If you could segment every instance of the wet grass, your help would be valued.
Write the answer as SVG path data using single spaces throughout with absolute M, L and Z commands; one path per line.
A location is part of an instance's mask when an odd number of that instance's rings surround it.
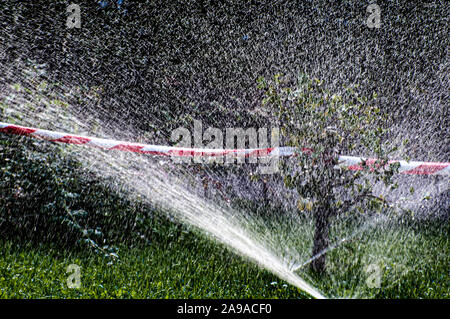
M 444 218 L 429 217 L 418 219 L 414 214 L 410 215 L 385 212 L 384 215 L 373 214 L 369 216 L 365 214 L 348 217 L 342 216 L 333 220 L 330 232 L 331 244 L 326 258 L 327 269 L 325 274 L 315 274 L 309 270 L 308 264 L 304 264 L 296 273 L 329 298 L 388 298 L 392 299 L 405 298 L 450 298 L 450 259 L 449 255 L 450 247 L 448 220 Z M 297 261 L 304 262 L 308 260 L 312 251 L 313 223 L 312 218 L 305 214 L 297 218 L 283 213 L 255 224 L 260 226 L 259 232 L 263 231 L 262 227 L 268 227 L 274 235 L 273 239 L 279 247 L 290 246 L 290 251 L 298 252 Z
M 327 292 L 329 296 L 340 298 L 388 298 L 392 299 L 405 298 L 450 298 L 450 259 L 448 253 L 450 247 L 448 224 L 442 220 L 426 221 L 406 221 L 401 222 L 394 220 L 379 224 L 328 253 L 328 275 L 315 277 L 317 287 Z
M 306 298 L 306 294 L 232 252 L 221 244 L 210 240 L 195 231 L 183 231 L 179 237 L 167 241 L 131 248 L 121 244 L 118 251 L 119 259 L 106 258 L 103 254 L 85 249 L 64 249 L 52 244 L 42 244 L 20 243 L 9 240 L 0 242 L 0 298 Z M 430 224 L 421 227 L 410 225 L 375 228 L 329 252 L 327 262 L 327 274 L 318 276 L 310 273 L 306 268 L 300 271 L 300 275 L 304 275 L 327 296 L 339 298 L 450 298 L 448 247 L 449 249 L 448 232 L 442 225 Z M 72 264 L 80 266 L 80 288 L 68 288 L 67 280 L 72 273 L 67 271 L 67 267 Z M 376 281 L 377 271 L 381 275 L 378 287 Z M 379 268 L 367 269 L 370 264 Z
M 154 244 L 141 249 L 120 247 L 120 259 L 113 262 L 100 255 L 87 251 L 73 251 L 61 250 L 50 245 L 44 245 L 37 247 L 30 245 L 19 245 L 8 242 L 1 242 L 0 265 L 0 298 L 306 298 L 305 294 L 298 289 L 281 281 L 273 275 L 249 263 L 220 246 L 191 234 L 188 238 L 164 245 Z M 70 264 L 75 264 L 81 267 L 80 288 L 68 288 L 67 279 L 73 272 L 65 272 Z

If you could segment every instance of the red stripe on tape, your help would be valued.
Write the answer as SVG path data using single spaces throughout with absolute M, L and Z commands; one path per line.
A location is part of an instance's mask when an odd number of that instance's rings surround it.
M 114 150 L 128 151 L 130 152 L 143 153 L 142 150 L 143 146 L 136 145 L 120 144 L 109 149 Z
M 365 161 L 366 165 L 364 167 L 368 167 L 372 169 L 374 168 L 374 165 L 376 161 L 376 159 L 368 159 Z M 362 170 L 363 168 L 363 166 L 360 164 L 356 164 L 354 165 L 348 166 L 348 169 L 351 170 Z
M 0 132 L 3 132 L 8 134 L 25 135 L 29 135 L 37 131 L 37 129 L 34 129 L 17 126 L 11 125 L 0 129 Z
M 91 139 L 83 137 L 67 135 L 57 139 L 51 140 L 49 141 L 55 142 L 59 142 L 64 143 L 81 145 L 84 144 L 89 143 Z
M 401 172 L 404 174 L 423 175 L 427 175 L 432 174 L 445 168 L 450 164 L 446 163 L 448 164 L 442 163 L 444 164 L 432 164 L 434 165 L 426 164 L 420 165 L 413 169 L 407 171 Z

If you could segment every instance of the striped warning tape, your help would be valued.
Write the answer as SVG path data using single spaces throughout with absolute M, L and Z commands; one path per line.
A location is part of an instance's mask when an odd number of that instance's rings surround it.
M 233 155 L 239 157 L 256 157 L 279 156 L 292 156 L 297 154 L 296 149 L 291 147 L 260 148 L 256 149 L 202 149 L 186 148 L 144 144 L 81 136 L 65 133 L 26 127 L 0 122 L 0 132 L 16 135 L 22 135 L 59 143 L 63 143 L 81 145 L 110 150 L 116 150 L 161 156 L 183 156 L 192 157 L 196 156 L 207 157 L 219 157 L 229 155 Z M 420 175 L 450 175 L 450 162 L 425 162 L 396 160 L 392 160 L 387 164 L 400 163 L 399 172 L 403 174 Z M 345 167 L 351 170 L 363 170 L 362 162 L 364 162 L 370 167 L 374 167 L 376 159 L 348 156 L 339 156 L 340 166 Z M 301 150 L 304 153 L 310 153 L 311 149 L 305 148 Z

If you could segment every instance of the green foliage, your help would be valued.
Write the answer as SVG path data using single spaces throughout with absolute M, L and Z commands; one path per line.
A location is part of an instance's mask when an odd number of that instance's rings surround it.
M 30 241 L 38 243 L 47 242 L 54 242 L 63 247 L 77 247 L 82 248 L 87 246 L 109 258 L 116 258 L 115 244 L 119 242 L 134 245 L 144 245 L 152 241 L 161 241 L 179 235 L 180 225 L 170 222 L 148 204 L 130 200 L 127 191 L 123 189 L 113 192 L 109 186 L 113 181 L 90 174 L 82 169 L 81 164 L 60 146 L 19 137 L 2 136 L 0 144 L 0 232 L 3 238 L 18 239 L 23 242 Z M 164 232 L 164 236 L 159 235 Z
M 274 114 L 274 121 L 280 126 L 282 145 L 296 147 L 298 155 L 294 162 L 282 161 L 281 169 L 286 186 L 297 190 L 301 198 L 299 204 L 300 209 L 306 207 L 319 212 L 328 209 L 344 212 L 355 206 L 365 211 L 368 207 L 380 207 L 384 202 L 371 195 L 373 182 L 382 181 L 387 185 L 391 184 L 391 178 L 398 168 L 398 165 L 387 165 L 387 155 L 395 149 L 387 150 L 383 142 L 383 137 L 387 131 L 383 126 L 385 118 L 377 104 L 377 96 L 374 92 L 371 98 L 359 94 L 356 87 L 344 87 L 341 92 L 333 93 L 326 89 L 325 84 L 317 79 L 310 79 L 306 74 L 300 74 L 296 82 L 277 73 L 271 82 L 262 78 L 258 78 L 258 88 L 264 91 L 265 95 L 262 105 Z M 366 161 L 361 163 L 362 170 L 356 173 L 350 172 L 344 167 L 336 168 L 339 164 L 339 155 L 355 153 L 371 154 L 378 159 L 373 163 Z M 348 192 L 341 192 L 344 186 Z M 339 189 L 340 193 L 335 192 Z
M 329 231 L 332 220 L 337 214 L 352 213 L 380 212 L 388 206 L 385 200 L 372 195 L 372 189 L 375 182 L 381 181 L 390 186 L 392 176 L 398 169 L 398 165 L 388 165 L 387 154 L 381 138 L 388 131 L 382 127 L 384 119 L 376 103 L 377 95 L 373 93 L 371 99 L 358 93 L 355 87 L 344 87 L 341 92 L 333 93 L 326 89 L 324 83 L 317 79 L 310 79 L 306 74 L 300 74 L 296 83 L 278 73 L 269 83 L 263 78 L 258 79 L 258 88 L 265 92 L 263 104 L 274 117 L 273 121 L 280 126 L 282 145 L 291 146 L 298 150 L 295 161 L 281 161 L 281 172 L 286 186 L 297 190 L 300 198 L 297 206 L 300 211 L 312 211 L 315 225 L 312 256 L 316 256 L 311 263 L 311 269 L 315 272 L 324 273 L 325 267 L 326 250 L 330 243 Z M 339 155 L 350 154 L 355 151 L 376 156 L 377 160 L 366 160 L 361 163 L 361 170 L 356 173 L 350 172 L 347 168 L 339 166 L 340 162 Z

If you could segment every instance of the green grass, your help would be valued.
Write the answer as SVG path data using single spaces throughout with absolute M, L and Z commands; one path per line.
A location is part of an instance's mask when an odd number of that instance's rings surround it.
M 305 293 L 230 251 L 224 246 L 209 239 L 193 230 L 187 231 L 183 230 L 180 236 L 160 243 L 154 242 L 148 245 L 131 248 L 119 244 L 118 259 L 114 260 L 92 250 L 77 248 L 64 248 L 50 243 L 39 245 L 29 243 L 25 244 L 9 240 L 0 242 L 0 298 L 303 298 L 308 297 Z M 326 295 L 334 297 L 392 298 L 450 298 L 449 263 L 448 251 L 449 243 L 446 228 L 435 224 L 420 226 L 409 224 L 375 229 L 329 252 L 327 260 L 327 275 L 315 276 L 307 271 L 302 273 Z M 369 275 L 366 271 L 366 266 L 372 263 L 379 265 L 381 272 L 381 288 L 371 288 L 365 283 Z M 67 279 L 70 274 L 65 271 L 70 264 L 81 266 L 81 288 L 68 288 Z
M 192 235 L 187 239 L 163 245 L 154 244 L 143 248 L 134 248 L 120 247 L 120 259 L 113 262 L 103 256 L 87 251 L 73 251 L 63 250 L 47 245 L 38 247 L 30 245 L 18 245 L 11 242 L 2 242 L 0 250 L 0 298 L 7 298 L 303 298 L 307 296 L 298 289 L 281 281 L 273 275 L 231 253 L 222 247 Z M 67 287 L 67 278 L 72 273 L 65 273 L 69 264 L 76 264 L 81 267 L 81 285 L 79 289 Z M 196 242 L 195 248 L 191 247 L 193 242 Z
M 423 221 L 413 221 L 405 219 L 401 222 L 394 219 L 357 236 L 354 240 L 344 244 L 329 253 L 328 258 L 328 274 L 316 279 L 316 284 L 330 296 L 341 297 L 384 298 L 396 299 L 401 298 L 450 298 L 450 259 L 449 255 L 450 247 L 449 235 L 447 222 L 441 220 Z M 380 275 L 379 288 L 369 286 L 368 279 L 375 276 L 374 268 L 368 270 L 369 264 L 377 267 Z

